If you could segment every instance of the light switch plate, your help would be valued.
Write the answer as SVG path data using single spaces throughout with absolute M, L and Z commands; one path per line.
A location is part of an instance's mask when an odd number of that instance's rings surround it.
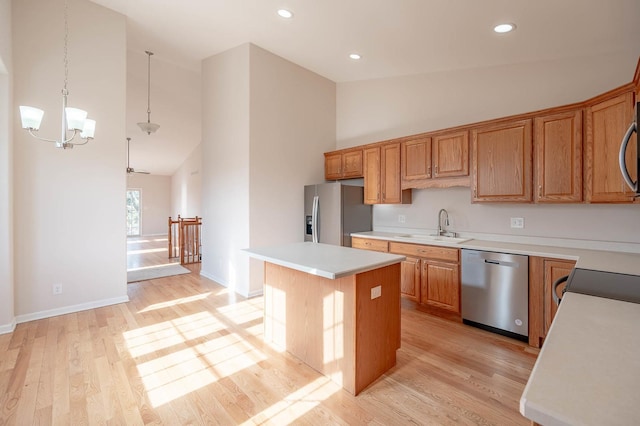
M 372 300 L 381 296 L 381 287 L 379 284 L 378 286 L 371 288 L 371 298 Z

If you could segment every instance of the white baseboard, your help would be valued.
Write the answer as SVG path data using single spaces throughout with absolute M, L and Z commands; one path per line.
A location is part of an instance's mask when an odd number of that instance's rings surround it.
M 201 269 L 200 274 L 202 276 L 213 281 L 218 284 L 226 288 L 229 288 L 229 285 L 221 279 L 213 274 L 208 273 L 208 272 Z M 246 298 L 251 298 L 263 295 L 263 289 L 258 290 L 247 294 L 241 293 L 236 291 L 236 293 Z
M 5 334 L 10 333 L 14 331 L 16 326 L 16 318 L 12 318 L 14 319 L 9 323 L 4 325 L 0 325 L 0 334 Z
M 18 324 L 35 320 L 47 318 L 55 316 L 78 312 L 82 311 L 116 304 L 129 302 L 129 297 L 125 295 L 125 296 L 99 300 L 81 304 L 68 306 L 64 307 L 17 316 L 16 321 Z

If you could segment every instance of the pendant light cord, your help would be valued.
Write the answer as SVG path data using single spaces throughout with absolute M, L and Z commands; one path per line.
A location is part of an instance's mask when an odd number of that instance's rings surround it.
M 65 0 L 64 5 L 64 61 L 63 59 L 64 67 L 64 74 L 63 95 L 68 95 L 67 85 L 68 81 L 68 0 Z
M 150 116 L 151 112 L 150 107 L 150 59 L 152 54 L 153 56 L 153 52 L 149 51 L 145 51 L 145 52 L 148 56 L 148 106 L 147 110 L 148 118 L 148 122 L 150 122 Z

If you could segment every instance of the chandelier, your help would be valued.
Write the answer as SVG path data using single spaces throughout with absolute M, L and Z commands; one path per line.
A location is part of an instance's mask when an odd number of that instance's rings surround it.
M 151 110 L 150 109 L 150 59 L 154 52 L 148 51 L 144 51 L 148 56 L 148 97 L 147 118 L 147 122 L 141 122 L 137 123 L 140 128 L 149 135 L 157 130 L 160 126 L 157 124 L 150 121 Z
M 34 137 L 43 141 L 55 143 L 56 148 L 71 149 L 76 145 L 84 145 L 94 138 L 96 121 L 87 118 L 87 112 L 83 110 L 75 108 L 67 107 L 67 100 L 69 92 L 67 88 L 68 76 L 68 7 L 67 0 L 65 0 L 64 7 L 64 82 L 62 92 L 62 121 L 61 136 L 59 140 L 42 138 L 36 134 L 40 127 L 44 114 L 43 110 L 29 106 L 20 106 L 22 128 L 27 130 Z M 72 142 L 79 132 L 83 142 Z

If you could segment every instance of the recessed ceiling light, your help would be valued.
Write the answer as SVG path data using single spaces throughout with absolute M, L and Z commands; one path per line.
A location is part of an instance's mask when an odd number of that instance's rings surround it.
M 292 18 L 294 13 L 286 9 L 279 9 L 277 12 L 278 15 L 283 18 L 288 19 Z
M 350 55 L 349 53 L 349 58 L 354 59 L 352 60 L 357 60 L 361 59 L 361 55 L 357 53 L 351 53 Z
M 515 24 L 509 23 L 504 23 L 502 24 L 497 25 L 494 27 L 494 31 L 498 33 L 505 33 L 510 32 L 516 29 L 516 28 Z

